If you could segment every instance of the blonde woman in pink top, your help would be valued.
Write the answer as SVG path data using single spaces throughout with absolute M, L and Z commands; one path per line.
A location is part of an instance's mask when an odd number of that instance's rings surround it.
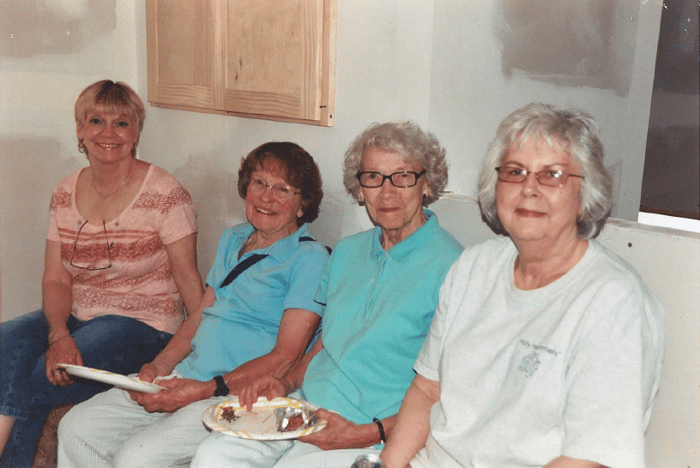
M 196 310 L 203 296 L 202 281 L 196 266 L 196 213 L 188 192 L 164 170 L 135 158 L 136 151 L 145 116 L 144 104 L 127 84 L 105 80 L 90 85 L 80 95 L 74 107 L 79 150 L 87 156 L 89 166 L 62 180 L 52 192 L 42 286 L 42 310 L 3 323 L 0 329 L 0 452 L 0 466 L 31 466 L 44 418 L 54 405 L 84 401 L 106 387 L 89 381 L 74 381 L 57 363 L 84 365 L 123 374 L 138 372 L 142 364 L 152 361 L 184 321 L 183 304 L 187 310 Z

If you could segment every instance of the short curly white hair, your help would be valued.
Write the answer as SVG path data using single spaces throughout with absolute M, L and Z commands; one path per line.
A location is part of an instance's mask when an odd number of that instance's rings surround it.
M 444 192 L 448 179 L 448 168 L 445 156 L 445 149 L 441 147 L 436 137 L 431 133 L 425 132 L 415 123 L 408 121 L 394 123 L 375 123 L 362 132 L 351 144 L 345 154 L 344 167 L 344 184 L 348 192 L 357 200 L 359 196 L 360 187 L 357 175 L 360 169 L 362 154 L 366 147 L 374 147 L 384 150 L 397 152 L 409 161 L 419 161 L 426 172 L 425 177 L 430 189 L 429 194 L 422 199 L 423 206 L 427 206 L 440 198 Z

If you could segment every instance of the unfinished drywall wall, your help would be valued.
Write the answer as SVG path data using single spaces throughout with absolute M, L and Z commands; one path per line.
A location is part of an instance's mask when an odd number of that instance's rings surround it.
M 533 101 L 547 102 L 562 107 L 575 107 L 589 112 L 599 122 L 606 153 L 606 164 L 614 179 L 614 216 L 635 221 L 638 213 L 661 6 L 660 2 L 632 0 L 537 1 L 495 0 L 435 0 L 435 9 L 431 80 L 430 127 L 447 147 L 451 159 L 450 190 L 469 196 L 475 195 L 480 162 L 499 122 L 513 110 Z
M 501 46 L 501 64 L 504 75 L 523 74 L 531 79 L 569 86 L 588 86 L 614 90 L 620 97 L 628 94 L 631 82 L 636 39 L 637 20 L 640 3 L 635 1 L 613 0 L 562 0 L 555 2 L 548 0 L 537 0 L 525 2 L 518 0 L 498 0 L 494 28 Z
M 86 165 L 85 156 L 77 151 L 73 106 L 80 91 L 97 80 L 107 78 L 134 83 L 137 74 L 134 17 L 135 1 L 95 0 L 10 0 L 0 2 L 0 289 L 0 320 L 7 320 L 41 307 L 41 282 L 49 197 L 52 189 L 61 178 Z
M 4 0 L 0 5 L 0 56 L 25 58 L 43 54 L 51 54 L 66 55 L 78 52 L 91 45 L 99 38 L 114 30 L 116 26 L 116 0 Z
M 337 84 L 336 105 L 343 110 L 332 129 L 161 109 L 149 107 L 139 147 L 139 157 L 166 169 L 191 191 L 199 212 L 198 258 L 203 277 L 208 273 L 221 232 L 242 217 L 234 181 L 241 157 L 264 141 L 296 141 L 313 155 L 321 168 L 326 196 L 321 209 L 329 213 L 328 223 L 315 226 L 337 239 L 346 232 L 355 232 L 365 226 L 366 214 L 351 202 L 342 185 L 342 157 L 350 141 L 372 122 L 410 119 L 427 128 L 428 124 L 433 1 L 409 2 L 402 1 L 339 0 L 338 9 Z M 0 141 L 25 141 L 52 140 L 58 143 L 41 151 L 47 166 L 71 168 L 85 164 L 84 156 L 78 153 L 72 112 L 75 99 L 84 87 L 99 79 L 108 78 L 128 82 L 145 101 L 147 77 L 145 6 L 141 0 L 123 0 L 116 3 L 114 30 L 110 29 L 80 50 L 52 52 L 20 57 L 18 53 L 0 56 Z M 12 176 L 20 183 L 32 182 L 47 188 L 46 196 L 30 200 L 17 193 L 10 193 L 11 202 L 0 207 L 40 219 L 34 238 L 26 235 L 27 225 L 10 226 L 2 220 L 10 217 L 0 212 L 0 273 L 2 298 L 0 319 L 5 320 L 38 308 L 41 302 L 40 285 L 43 263 L 26 262 L 21 273 L 14 271 L 11 250 L 35 251 L 42 257 L 48 194 L 63 174 L 34 173 L 29 165 L 25 171 L 0 172 L 0 182 Z M 41 34 L 41 23 L 29 23 L 33 34 Z M 29 143 L 19 154 L 36 151 Z M 19 288 L 25 292 L 20 295 L 8 292 Z M 0 1 L 0 17 L 5 4 Z
M 153 108 L 149 107 L 138 155 L 168 170 L 193 192 L 199 211 L 199 265 L 203 275 L 208 272 L 220 234 L 231 219 L 239 219 L 232 194 L 224 189 L 233 186 L 240 158 L 259 144 L 271 140 L 292 140 L 306 148 L 317 160 L 323 175 L 326 198 L 321 210 L 327 222 L 318 224 L 333 240 L 368 226 L 367 216 L 347 195 L 342 184 L 342 155 L 352 139 L 372 122 L 410 119 L 433 130 L 446 148 L 450 168 L 450 191 L 473 195 L 480 161 L 500 119 L 517 107 L 535 99 L 588 109 L 601 122 L 608 164 L 616 180 L 617 216 L 635 218 L 639 200 L 645 135 L 655 48 L 659 5 L 649 1 L 639 6 L 628 97 L 621 97 L 617 89 L 558 84 L 503 70 L 502 54 L 503 42 L 496 30 L 500 0 L 429 0 L 420 2 L 355 0 L 338 0 L 336 127 L 326 128 Z M 128 82 L 145 99 L 147 76 L 145 5 L 139 0 L 125 0 L 114 3 L 114 24 L 79 50 L 42 53 L 28 57 L 0 56 L 0 141 L 58 141 L 44 156 L 49 166 L 69 160 L 65 167 L 86 163 L 76 149 L 72 107 L 77 94 L 87 85 L 104 77 Z M 41 304 L 37 294 L 10 297 L 7 292 L 21 280 L 10 271 L 7 249 L 44 249 L 23 234 L 23 227 L 3 227 L 0 246 L 2 278 L 2 319 L 23 313 Z M 19 195 L 13 195 L 12 208 L 43 220 L 48 200 L 37 206 Z M 29 170 L 23 174 L 1 175 L 39 183 L 50 190 L 59 178 L 57 174 L 34 174 Z M 42 264 L 23 266 L 36 284 L 41 280 Z M 64 1 L 70 11 L 82 13 L 81 0 L 51 0 L 58 5 Z M 37 36 L 44 28 L 40 22 L 25 26 Z M 615 0 L 629 6 L 638 0 Z M 85 0 L 89 11 L 93 0 Z

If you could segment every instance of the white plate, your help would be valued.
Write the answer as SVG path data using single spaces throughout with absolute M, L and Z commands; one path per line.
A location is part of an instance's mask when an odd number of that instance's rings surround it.
M 315 410 L 319 408 L 307 402 L 288 398 L 276 398 L 270 401 L 261 396 L 250 412 L 240 406 L 237 399 L 229 400 L 209 407 L 203 414 L 202 420 L 206 426 L 213 430 L 244 439 L 265 440 L 271 440 L 292 439 L 318 432 L 328 424 L 325 420 L 320 420 L 312 426 L 293 431 L 280 432 L 277 427 L 277 421 L 274 412 L 275 408 L 292 406 L 300 408 L 305 407 Z M 230 422 L 220 417 L 225 407 L 233 407 L 236 411 L 237 419 Z
M 136 377 L 127 376 L 98 369 L 75 365 L 62 363 L 57 363 L 56 365 L 65 369 L 70 374 L 74 376 L 88 379 L 110 384 L 123 389 L 137 391 L 147 393 L 156 393 L 164 388 L 153 383 L 146 382 Z

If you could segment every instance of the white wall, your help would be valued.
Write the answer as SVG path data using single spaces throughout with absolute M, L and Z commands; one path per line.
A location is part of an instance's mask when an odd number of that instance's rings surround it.
M 344 216 L 347 211 L 355 211 L 342 185 L 342 157 L 351 140 L 372 122 L 411 119 L 426 127 L 429 122 L 429 114 L 432 23 L 432 1 L 407 2 L 400 0 L 339 0 L 338 5 L 336 109 L 335 127 L 329 128 L 185 112 L 154 108 L 150 108 L 142 138 L 142 157 L 169 170 L 188 188 L 198 207 L 200 231 L 198 243 L 201 269 L 204 275 L 208 271 L 221 232 L 237 220 L 242 220 L 244 210 L 235 188 L 236 175 L 241 157 L 263 142 L 271 140 L 292 140 L 308 150 L 317 161 L 323 174 L 325 195 L 323 203 L 324 222 L 313 226 L 314 231 L 327 230 L 328 237 L 336 240 L 348 232 L 355 232 L 367 224 L 366 216 L 359 210 L 357 216 Z M 146 89 L 145 17 L 140 8 L 136 16 L 142 45 L 139 49 L 139 88 Z
M 135 54 L 137 48 L 134 4 L 141 1 L 102 0 L 98 2 L 48 0 L 33 2 L 4 2 L 0 3 L 0 116 L 0 266 L 1 284 L 0 319 L 5 320 L 39 308 L 41 304 L 41 280 L 49 198 L 53 187 L 62 177 L 87 164 L 84 156 L 77 151 L 73 106 L 80 91 L 93 82 L 106 77 L 135 84 L 138 68 Z
M 601 126 L 601 136 L 606 152 L 606 164 L 615 182 L 615 217 L 636 221 L 639 206 L 643 165 L 661 11 L 661 2 L 592 0 L 586 2 L 560 1 L 561 17 L 554 16 L 545 21 L 541 6 L 552 4 L 551 0 L 484 0 L 435 0 L 431 88 L 430 127 L 451 152 L 450 188 L 459 193 L 475 197 L 480 162 L 499 122 L 513 110 L 533 101 L 547 102 L 564 107 L 574 107 L 590 112 Z M 597 5 L 608 16 L 612 16 L 612 32 L 607 36 L 604 26 L 598 33 L 576 23 L 591 12 L 578 10 L 585 5 Z M 547 36 L 544 44 L 507 51 L 508 42 L 500 38 L 504 30 L 519 37 L 544 28 Z M 567 67 L 564 63 L 568 55 L 583 54 L 595 55 L 601 52 L 615 55 L 595 73 L 586 70 L 585 58 Z M 511 66 L 519 57 L 526 67 L 542 54 L 552 58 L 544 64 L 530 66 L 535 71 L 525 72 Z M 517 8 L 530 19 L 515 24 L 512 18 L 504 18 L 508 8 Z M 599 50 L 581 51 L 576 48 L 595 40 L 610 42 Z M 570 34 L 581 36 L 579 44 L 568 41 Z M 592 13 L 590 19 L 604 21 Z M 508 61 L 502 57 L 516 55 Z M 510 73 L 503 68 L 510 65 Z
M 563 86 L 519 76 L 507 80 L 501 73 L 498 39 L 493 33 L 496 9 L 504 0 L 426 0 L 407 2 L 400 0 L 338 0 L 336 126 L 327 128 L 149 108 L 139 150 L 140 157 L 170 170 L 190 191 L 199 210 L 199 264 L 204 275 L 209 269 L 221 231 L 244 213 L 234 187 L 240 157 L 267 140 L 292 140 L 304 146 L 317 159 L 324 177 L 326 195 L 322 209 L 322 220 L 311 229 L 333 242 L 368 225 L 367 216 L 345 195 L 341 180 L 341 160 L 349 141 L 371 122 L 408 119 L 431 128 L 446 146 L 451 167 L 450 189 L 461 194 L 473 194 L 478 163 L 499 120 L 517 106 L 533 100 L 547 100 L 562 105 L 586 105 L 600 119 L 613 168 L 619 168 L 619 206 L 638 206 L 644 139 L 655 47 L 654 15 L 661 9 L 657 2 L 643 2 L 632 43 L 634 66 L 627 98 L 602 88 Z M 39 307 L 46 210 L 51 187 L 61 178 L 86 162 L 76 149 L 72 109 L 75 98 L 86 85 L 105 77 L 129 82 L 144 99 L 146 91 L 145 9 L 142 0 L 104 0 L 96 13 L 88 0 L 41 0 L 30 4 L 73 5 L 75 17 L 64 24 L 76 41 L 67 45 L 61 37 L 46 38 L 45 15 L 22 26 L 25 33 L 40 39 L 36 54 L 27 54 L 29 41 L 22 42 L 23 57 L 0 55 L 0 272 L 2 276 L 1 319 L 5 320 Z M 94 24 L 98 15 L 103 29 L 88 28 L 82 21 Z M 1 11 L 23 2 L 4 2 Z M 619 209 L 635 219 L 634 208 Z M 625 0 L 617 4 L 636 5 L 638 0 Z
M 203 276 L 209 269 L 221 231 L 244 212 L 235 190 L 235 177 L 241 156 L 267 140 L 293 140 L 307 149 L 318 161 L 325 179 L 327 219 L 347 220 L 343 226 L 330 222 L 315 227 L 328 230 L 334 239 L 365 226 L 366 216 L 342 216 L 351 207 L 342 187 L 340 161 L 349 141 L 371 122 L 411 118 L 423 126 L 428 125 L 432 2 L 339 0 L 338 19 L 336 125 L 330 129 L 316 127 L 149 108 L 139 150 L 140 157 L 168 169 L 190 190 L 198 207 L 200 231 L 198 249 Z M 132 85 L 145 101 L 146 91 L 145 7 L 141 0 L 105 0 L 113 7 L 116 25 L 79 50 L 70 51 L 65 48 L 24 57 L 0 57 L 0 231 L 0 269 L 2 276 L 2 321 L 39 308 L 46 215 L 51 187 L 61 178 L 84 164 L 84 157 L 77 152 L 72 106 L 82 88 L 101 78 L 121 79 Z M 33 34 L 41 39 L 45 30 L 38 19 Z M 0 15 L 9 7 L 0 3 Z

